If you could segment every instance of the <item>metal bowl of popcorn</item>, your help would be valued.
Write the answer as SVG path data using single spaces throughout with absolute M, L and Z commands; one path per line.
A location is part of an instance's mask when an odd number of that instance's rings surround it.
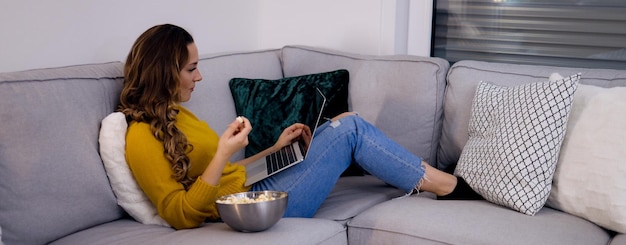
M 232 228 L 239 231 L 246 232 L 256 232 L 265 230 L 271 227 L 281 219 L 287 207 L 288 196 L 286 192 L 274 191 L 252 191 L 233 194 L 220 197 L 216 200 L 217 208 L 223 222 Z

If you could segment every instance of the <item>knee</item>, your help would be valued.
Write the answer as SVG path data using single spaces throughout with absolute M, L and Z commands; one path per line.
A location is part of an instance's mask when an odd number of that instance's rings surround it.
M 342 113 L 332 118 L 331 121 L 333 121 L 333 122 L 345 117 L 350 116 L 357 115 L 357 113 L 355 112 L 345 112 L 343 113 Z
M 340 125 L 348 125 L 350 126 L 341 127 L 346 129 L 349 128 L 353 130 L 355 130 L 358 128 L 363 128 L 361 129 L 372 127 L 372 125 L 362 118 L 361 118 L 357 112 L 345 112 L 343 113 L 338 115 L 331 119 L 330 124 L 331 127 L 336 128 Z

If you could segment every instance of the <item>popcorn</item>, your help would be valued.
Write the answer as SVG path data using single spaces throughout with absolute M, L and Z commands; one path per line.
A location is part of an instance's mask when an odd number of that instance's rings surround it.
M 242 116 L 239 116 L 235 119 L 241 124 L 245 123 L 244 122 L 244 120 Z
M 251 198 L 246 196 L 242 197 L 230 196 L 224 199 L 220 199 L 216 201 L 217 203 L 224 204 L 243 204 L 256 203 L 276 200 L 276 198 L 272 196 L 269 196 L 265 194 L 261 194 L 255 198 Z

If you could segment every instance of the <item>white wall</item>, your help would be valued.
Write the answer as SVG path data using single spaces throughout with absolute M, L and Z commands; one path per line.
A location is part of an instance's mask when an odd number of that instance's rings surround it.
M 215 0 L 191 0 L 183 1 L 161 0 L 137 0 L 129 1 L 119 0 L 97 1 L 65 0 L 48 1 L 26 0 L 0 0 L 0 72 L 110 61 L 123 61 L 133 42 L 139 34 L 155 24 L 170 23 L 179 25 L 191 32 L 202 54 L 206 53 L 278 48 L 290 44 L 312 45 L 365 54 L 388 54 L 403 53 L 429 55 L 421 49 L 430 48 L 430 14 L 433 0 Z M 428 36 L 422 41 L 415 41 L 414 36 Z M 409 8 L 409 16 L 397 14 Z M 426 21 L 428 30 L 419 27 Z
M 29 0 L 0 0 L 0 34 L 0 71 L 21 70 L 42 67 L 61 66 L 85 63 L 124 60 L 133 42 L 144 31 L 153 25 L 169 22 L 183 26 L 193 34 L 202 53 L 240 48 L 253 48 L 256 44 L 256 36 L 253 20 L 257 18 L 256 1 L 236 0 L 228 0 L 221 4 L 217 1 L 194 0 L 190 1 L 142 0 L 125 1 L 121 0 L 99 1 L 64 0 L 47 1 Z
M 260 47 L 279 47 L 284 44 L 295 44 L 310 43 L 322 47 L 335 48 L 347 51 L 368 53 L 372 54 L 381 53 L 390 53 L 393 49 L 395 1 L 375 0 L 317 0 L 313 1 L 297 0 L 262 0 L 259 9 L 260 16 L 257 30 L 258 42 Z

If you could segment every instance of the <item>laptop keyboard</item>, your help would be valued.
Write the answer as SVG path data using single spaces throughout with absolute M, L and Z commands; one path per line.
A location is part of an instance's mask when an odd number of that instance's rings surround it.
M 294 162 L 295 162 L 296 158 L 295 151 L 292 144 L 284 147 L 278 151 L 273 153 L 266 156 L 266 162 L 269 175 L 270 174 L 279 170 L 285 167 Z

